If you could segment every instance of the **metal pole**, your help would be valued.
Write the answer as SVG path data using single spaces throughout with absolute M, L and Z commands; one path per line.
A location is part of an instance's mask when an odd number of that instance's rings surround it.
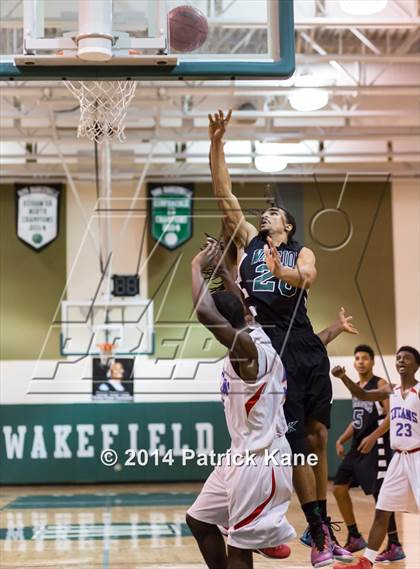
M 78 18 L 79 24 L 78 35 L 76 39 L 78 46 L 78 57 L 88 61 L 107 61 L 112 58 L 112 46 L 113 42 L 112 27 L 112 0 L 79 0 L 78 5 Z
M 24 0 L 23 10 L 24 22 L 24 52 L 29 54 L 29 50 L 26 49 L 26 40 L 38 38 L 42 38 L 44 35 L 45 25 L 44 4 L 44 0 Z

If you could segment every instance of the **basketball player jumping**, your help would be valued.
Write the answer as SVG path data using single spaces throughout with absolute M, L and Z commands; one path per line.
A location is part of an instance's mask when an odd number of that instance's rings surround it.
M 253 549 L 267 557 L 280 559 L 290 556 L 290 548 L 283 543 L 297 535 L 285 517 L 292 494 L 292 466 L 276 464 L 267 460 L 267 453 L 277 453 L 290 457 L 291 451 L 285 436 L 287 425 L 283 412 L 285 396 L 285 380 L 282 362 L 262 328 L 246 327 L 242 302 L 236 295 L 223 290 L 210 295 L 201 272 L 213 261 L 217 245 L 213 242 L 197 255 L 192 261 L 192 292 L 194 305 L 198 319 L 230 351 L 224 360 L 220 387 L 231 444 L 230 450 L 208 478 L 198 498 L 188 511 L 186 519 L 209 569 L 253 569 Z M 223 537 L 219 527 L 227 534 L 227 555 Z
M 306 309 L 307 291 L 316 278 L 315 256 L 312 251 L 296 242 L 293 237 L 296 230 L 296 222 L 292 215 L 283 208 L 271 207 L 262 214 L 259 231 L 245 219 L 237 199 L 232 192 L 232 187 L 224 156 L 223 137 L 231 116 L 231 110 L 226 116 L 221 111 L 213 116 L 209 115 L 210 155 L 214 194 L 224 218 L 225 225 L 238 250 L 238 280 L 247 305 L 254 317 L 263 327 L 284 364 L 287 375 L 288 393 L 285 405 L 285 415 L 289 426 L 288 439 L 294 453 L 313 451 L 318 455 L 318 465 L 312 469 L 309 465 L 295 467 L 293 474 L 294 486 L 308 523 L 312 547 L 311 560 L 314 567 L 321 567 L 333 563 L 334 558 L 346 561 L 352 561 L 352 555 L 339 546 L 331 527 L 326 505 L 328 469 L 327 458 L 327 437 L 330 420 L 332 389 L 329 374 L 329 360 L 324 346 L 313 330 Z
M 396 357 L 396 368 L 400 376 L 401 384 L 390 394 L 390 385 L 377 389 L 365 390 L 353 382 L 346 375 L 344 367 L 339 366 L 333 367 L 332 374 L 342 380 L 353 396 L 366 401 L 379 401 L 390 398 L 390 429 L 391 447 L 396 451 L 389 466 L 379 493 L 374 519 L 369 535 L 367 548 L 362 556 L 352 568 L 357 569 L 371 569 L 375 561 L 387 561 L 381 557 L 377 555 L 386 533 L 391 514 L 396 511 L 409 512 L 420 512 L 420 383 L 416 380 L 415 375 L 420 365 L 420 353 L 414 348 L 410 346 L 401 346 L 398 351 Z M 333 569 L 345 569 L 345 565 L 340 563 L 335 565 Z
M 367 544 L 360 533 L 357 526 L 349 489 L 360 485 L 366 495 L 373 495 L 376 501 L 387 469 L 392 456 L 389 437 L 389 401 L 385 400 L 381 402 L 363 401 L 353 396 L 352 403 L 352 420 L 344 432 L 336 442 L 337 454 L 344 458 L 337 471 L 334 482 L 334 494 L 341 513 L 348 529 L 348 538 L 344 547 L 352 553 L 364 549 Z M 369 345 L 358 345 L 354 351 L 354 366 L 358 373 L 359 378 L 358 385 L 363 389 L 368 391 L 380 388 L 387 384 L 386 380 L 374 375 L 374 351 Z M 388 530 L 388 545 L 381 555 L 381 560 L 396 561 L 404 558 L 405 556 L 398 538 L 395 516 L 391 514 Z M 344 443 L 352 438 L 350 451 L 344 456 Z

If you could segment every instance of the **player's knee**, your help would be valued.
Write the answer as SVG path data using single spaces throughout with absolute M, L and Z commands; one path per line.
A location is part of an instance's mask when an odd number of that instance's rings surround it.
M 188 526 L 193 535 L 196 535 L 200 533 L 200 530 L 201 522 L 200 522 L 191 516 L 187 513 L 185 519 Z
M 375 518 L 374 523 L 381 523 L 387 522 L 390 516 L 391 516 L 391 512 L 378 509 L 376 509 L 375 512 Z
M 215 531 L 217 532 L 219 531 L 217 527 L 207 523 L 197 520 L 187 513 L 186 516 L 186 522 L 191 532 L 197 539 Z
M 318 422 L 315 422 L 311 424 L 307 433 L 307 439 L 311 450 L 320 451 L 324 450 L 327 446 L 328 434 L 327 428 L 322 424 Z

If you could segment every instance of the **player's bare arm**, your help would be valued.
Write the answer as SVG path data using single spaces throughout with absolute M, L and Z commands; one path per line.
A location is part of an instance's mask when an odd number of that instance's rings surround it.
M 339 457 L 342 458 L 345 456 L 345 452 L 344 445 L 347 441 L 351 439 L 354 433 L 354 429 L 351 421 L 345 430 L 339 437 L 336 442 L 336 452 Z
M 389 406 L 389 399 L 386 399 L 381 402 L 386 416 L 383 422 L 368 436 L 363 439 L 358 447 L 358 449 L 361 453 L 366 454 L 370 452 L 376 443 L 378 439 L 388 432 L 390 427 Z M 380 390 L 387 389 L 388 382 L 384 379 L 380 379 L 378 382 L 378 389 Z
M 346 374 L 344 366 L 335 366 L 331 371 L 332 375 L 338 378 L 340 378 L 351 394 L 360 400 L 371 401 L 382 401 L 388 398 L 392 390 L 392 386 L 387 382 L 379 389 L 374 389 L 367 391 L 363 389 L 349 378 Z
M 358 334 L 359 332 L 355 327 L 352 322 L 353 317 L 349 315 L 347 317 L 344 307 L 341 307 L 338 316 L 337 320 L 335 321 L 329 326 L 323 330 L 317 333 L 318 337 L 320 338 L 324 345 L 328 345 L 331 342 L 342 333 L 345 332 L 351 334 Z
M 222 252 L 221 243 L 216 239 L 206 233 L 206 245 L 215 243 L 216 251 L 213 259 L 214 273 L 222 279 L 224 288 L 227 291 L 237 296 L 243 305 L 244 311 L 248 313 L 248 309 L 244 303 L 244 297 L 236 283 L 233 275 L 236 265 L 232 265 L 233 261 L 232 256 L 232 247 L 225 248 Z M 233 248 L 236 247 L 232 244 Z
M 224 279 L 229 279 L 229 284 L 234 283 L 236 288 L 240 288 L 235 283 L 235 278 L 237 271 L 237 249 L 232 239 L 227 236 L 225 228 L 223 224 L 222 233 L 222 239 L 220 240 L 206 233 L 206 244 L 213 243 L 217 244 L 217 253 L 215 259 L 217 266 L 217 275 Z
M 209 114 L 209 136 L 211 141 L 210 154 L 210 166 L 213 183 L 213 191 L 219 207 L 224 217 L 224 220 L 229 236 L 233 238 L 236 245 L 242 250 L 257 234 L 257 229 L 250 223 L 246 221 L 237 198 L 232 192 L 232 186 L 230 177 L 225 160 L 223 137 L 232 114 L 230 109 L 226 116 L 220 109 L 219 112 L 213 115 Z
M 239 366 L 240 376 L 244 381 L 256 381 L 258 373 L 258 354 L 257 349 L 249 334 L 245 331 L 236 329 L 219 313 L 215 304 L 207 288 L 202 275 L 202 270 L 214 261 L 214 257 L 217 251 L 215 243 L 208 245 L 205 249 L 196 255 L 192 262 L 192 289 L 193 303 L 198 319 L 217 339 L 222 344 L 230 350 L 230 357 L 233 364 Z
M 267 267 L 274 276 L 292 286 L 299 288 L 309 289 L 313 283 L 317 275 L 315 263 L 316 261 L 314 253 L 310 249 L 303 247 L 299 254 L 295 268 L 291 268 L 286 266 L 281 263 L 281 259 L 278 251 L 274 245 L 271 237 L 267 237 L 267 244 L 264 248 Z
M 368 454 L 373 448 L 377 442 L 378 438 L 382 437 L 385 433 L 389 431 L 390 425 L 390 418 L 388 414 L 379 427 L 369 435 L 364 438 L 359 445 L 357 450 L 363 454 Z

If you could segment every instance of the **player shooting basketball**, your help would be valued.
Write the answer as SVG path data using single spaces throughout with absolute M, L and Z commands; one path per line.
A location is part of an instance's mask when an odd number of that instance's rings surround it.
M 231 437 L 231 452 L 237 455 L 253 454 L 256 463 L 237 466 L 226 461 L 215 469 L 206 482 L 199 496 L 187 514 L 187 522 L 196 540 L 209 569 L 253 569 L 252 551 L 256 550 L 264 555 L 278 559 L 288 557 L 291 549 L 283 543 L 296 535 L 285 516 L 292 496 L 292 470 L 290 466 L 277 466 L 265 462 L 265 451 L 290 454 L 290 447 L 285 436 L 287 425 L 283 412 L 283 405 L 285 398 L 284 370 L 280 359 L 262 328 L 250 328 L 245 322 L 243 305 L 238 296 L 226 291 L 220 291 L 211 295 L 207 289 L 201 272 L 214 261 L 217 245 L 213 242 L 197 255 L 192 261 L 192 292 L 194 305 L 199 321 L 230 351 L 224 360 L 220 387 L 228 429 Z M 225 528 L 227 535 L 227 555 L 223 536 L 218 526 Z
M 333 563 L 334 558 L 350 562 L 353 555 L 339 546 L 331 527 L 326 505 L 328 465 L 327 460 L 327 438 L 332 398 L 332 389 L 329 374 L 329 360 L 324 346 L 313 330 L 306 309 L 307 294 L 317 275 L 315 254 L 295 241 L 296 222 L 291 213 L 280 207 L 270 207 L 262 214 L 259 230 L 246 220 L 236 197 L 233 193 L 223 149 L 223 137 L 231 116 L 231 110 L 226 116 L 220 111 L 213 116 L 209 115 L 209 133 L 211 141 L 210 157 L 214 194 L 222 213 L 226 231 L 237 247 L 238 257 L 238 279 L 248 308 L 270 338 L 274 347 L 284 363 L 288 381 L 288 396 L 285 405 L 285 415 L 289 426 L 288 439 L 294 453 L 313 451 L 318 455 L 318 465 L 312 469 L 308 464 L 294 467 L 294 486 L 308 523 L 308 533 L 312 546 L 311 561 L 315 568 Z

